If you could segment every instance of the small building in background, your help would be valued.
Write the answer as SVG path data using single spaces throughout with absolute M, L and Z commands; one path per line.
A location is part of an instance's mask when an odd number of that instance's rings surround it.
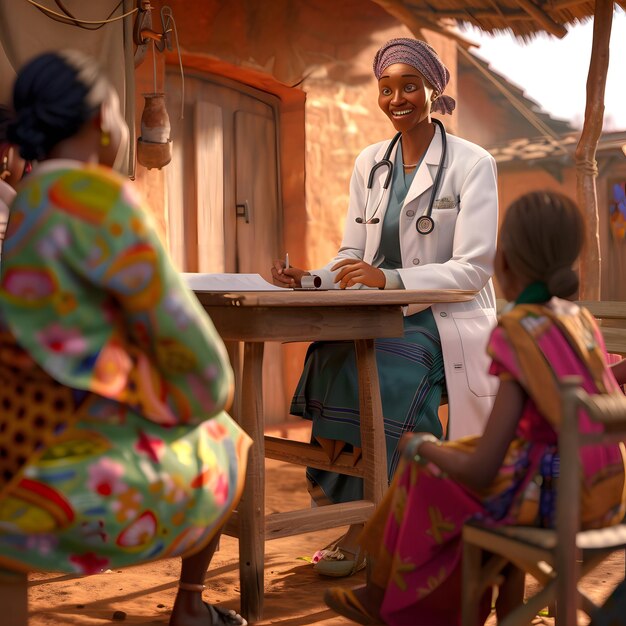
M 459 98 L 459 135 L 484 146 L 497 161 L 500 210 L 500 221 L 508 204 L 527 191 L 546 189 L 560 191 L 577 201 L 576 190 L 577 180 L 574 154 L 581 133 L 568 122 L 553 118 L 535 102 L 525 96 L 521 88 L 490 68 L 487 63 L 470 52 L 462 50 L 459 54 L 457 79 Z M 602 300 L 626 300 L 626 131 L 603 133 L 598 144 L 596 158 L 598 166 L 597 191 L 600 228 L 600 244 L 602 260 Z

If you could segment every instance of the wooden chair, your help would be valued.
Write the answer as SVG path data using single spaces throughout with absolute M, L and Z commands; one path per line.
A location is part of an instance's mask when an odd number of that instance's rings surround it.
M 578 304 L 587 308 L 596 319 L 600 326 L 608 352 L 622 355 L 626 355 L 626 302 L 618 301 L 579 301 Z
M 593 443 L 625 441 L 626 437 L 626 399 L 622 394 L 588 395 L 579 386 L 579 378 L 570 378 L 563 381 L 564 422 L 559 438 L 561 470 L 559 475 L 556 528 L 552 530 L 517 526 L 489 528 L 478 522 L 467 523 L 463 530 L 463 626 L 478 626 L 478 601 L 484 591 L 494 584 L 501 570 L 507 563 L 511 563 L 535 577 L 543 586 L 542 590 L 514 610 L 499 626 L 528 625 L 539 610 L 556 602 L 556 626 L 575 626 L 578 607 L 588 614 L 598 607 L 578 589 L 578 580 L 617 549 L 626 547 L 626 523 L 604 529 L 581 531 L 579 527 L 580 513 L 579 447 Z M 578 432 L 578 411 L 582 407 L 592 419 L 605 425 L 605 434 L 584 435 Z

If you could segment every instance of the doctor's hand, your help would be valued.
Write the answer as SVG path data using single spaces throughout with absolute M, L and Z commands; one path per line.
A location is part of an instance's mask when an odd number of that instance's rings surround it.
M 288 288 L 301 287 L 301 278 L 305 275 L 310 275 L 310 272 L 293 267 L 286 268 L 284 260 L 279 259 L 274 261 L 271 271 L 274 284 L 281 287 Z
M 386 282 L 386 278 L 383 272 L 379 269 L 363 261 L 354 259 L 345 259 L 340 261 L 332 267 L 332 271 L 340 270 L 335 277 L 334 282 L 339 284 L 339 288 L 344 289 L 350 287 L 356 284 L 362 284 L 369 287 L 384 289 Z

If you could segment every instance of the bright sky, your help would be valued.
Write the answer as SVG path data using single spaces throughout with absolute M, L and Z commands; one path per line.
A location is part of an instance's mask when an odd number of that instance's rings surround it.
M 576 127 L 581 127 L 584 116 L 586 92 L 586 82 L 590 59 L 592 38 L 592 21 L 585 24 L 568 27 L 569 33 L 562 39 L 540 35 L 528 43 L 520 43 L 510 35 L 489 36 L 473 29 L 466 31 L 466 36 L 482 45 L 473 51 L 489 63 L 491 67 L 522 88 L 527 96 L 537 102 L 553 117 L 570 120 Z M 605 130 L 626 130 L 626 81 L 624 77 L 624 62 L 626 58 L 626 14 L 618 9 L 614 15 L 610 46 L 610 57 L 605 96 Z

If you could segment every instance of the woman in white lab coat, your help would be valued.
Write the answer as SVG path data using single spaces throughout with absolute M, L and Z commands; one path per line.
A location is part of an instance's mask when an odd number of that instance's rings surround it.
M 476 290 L 477 296 L 470 302 L 435 305 L 420 311 L 418 307 L 407 307 L 404 338 L 376 341 L 390 478 L 398 461 L 397 442 L 404 431 L 431 432 L 439 437 L 443 435 L 437 412 L 443 389 L 447 391 L 450 413 L 448 436 L 454 438 L 481 432 L 491 407 L 495 386 L 487 372 L 486 342 L 495 323 L 495 299 L 491 280 L 497 228 L 496 162 L 484 148 L 445 133 L 442 125 L 431 117 L 431 112 L 452 113 L 455 101 L 443 93 L 450 75 L 433 49 L 423 41 L 402 38 L 389 41 L 375 54 L 374 71 L 379 87 L 378 103 L 398 133 L 397 142 L 387 140 L 367 147 L 357 158 L 350 186 L 350 201 L 343 242 L 338 254 L 324 269 L 307 272 L 276 261 L 272 271 L 276 285 L 299 286 L 304 275 L 319 273 L 334 288 L 453 289 Z M 318 342 L 308 350 L 303 374 L 292 402 L 291 412 L 313 420 L 313 437 L 333 456 L 346 445 L 359 448 L 358 387 L 352 342 Z M 311 494 L 318 505 L 362 498 L 361 479 L 310 468 L 307 472 Z M 327 550 L 315 569 L 327 575 L 348 575 L 363 567 L 363 555 L 358 554 L 355 539 L 359 528 L 355 526 Z M 377 167 L 386 158 L 393 166 Z

